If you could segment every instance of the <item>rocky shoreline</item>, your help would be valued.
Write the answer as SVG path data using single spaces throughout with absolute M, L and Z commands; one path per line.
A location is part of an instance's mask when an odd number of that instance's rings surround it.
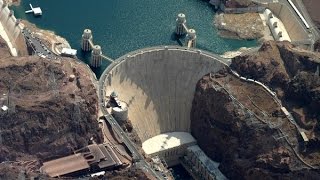
M 254 13 L 234 14 L 230 14 L 220 13 L 215 15 L 214 20 L 214 24 L 217 28 L 219 30 L 219 34 L 223 37 L 227 38 L 240 39 L 258 39 L 263 37 L 263 34 L 265 27 L 258 13 Z
M 29 29 L 33 32 L 35 36 L 42 40 L 47 47 L 54 53 L 57 55 L 60 55 L 61 53 L 62 48 L 71 48 L 70 44 L 69 43 L 65 38 L 58 35 L 54 32 L 49 30 L 44 30 L 37 27 L 36 25 L 29 22 L 25 20 L 22 20 L 21 23 L 23 26 Z
M 319 127 L 320 127 L 318 119 L 320 115 L 319 113 L 320 99 L 320 93 L 319 89 L 320 85 L 320 78 L 318 73 L 317 75 L 317 66 L 319 65 L 320 57 L 319 53 L 301 50 L 296 48 L 288 42 L 275 42 L 271 41 L 263 44 L 260 49 L 256 54 L 236 57 L 232 61 L 231 67 L 235 70 L 242 76 L 260 81 L 270 87 L 273 88 L 279 98 L 292 114 L 297 123 L 304 131 L 310 142 L 307 147 L 307 153 L 303 155 L 306 161 L 317 166 L 320 165 L 319 160 L 320 134 Z
M 317 179 L 320 174 L 319 168 L 310 169 L 295 153 L 290 144 L 298 142 L 299 137 L 297 132 L 293 131 L 294 127 L 285 116 L 280 113 L 280 108 L 277 104 L 263 88 L 256 85 L 244 82 L 232 75 L 228 69 L 224 69 L 217 73 L 211 73 L 205 76 L 199 81 L 197 85 L 191 113 L 191 128 L 192 134 L 198 141 L 199 146 L 213 159 L 220 162 L 219 168 L 229 179 L 294 179 Z M 282 122 L 281 126 L 282 132 L 286 132 L 290 143 L 285 141 L 277 140 L 278 133 L 276 127 L 270 126 L 265 121 L 275 122 L 278 121 Z M 300 154 L 308 163 L 317 166 L 318 161 L 313 154 L 309 152 Z M 306 156 L 313 155 L 313 162 L 309 161 Z M 254 116 L 248 114 L 248 110 L 255 114 Z M 261 111 L 267 114 L 268 118 L 265 118 Z
M 9 6 L 13 6 L 11 5 L 15 6 L 19 6 L 21 2 L 21 0 L 4 0 Z

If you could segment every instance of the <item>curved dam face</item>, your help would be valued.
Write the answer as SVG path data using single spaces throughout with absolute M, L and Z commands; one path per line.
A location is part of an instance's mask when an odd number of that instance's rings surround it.
M 115 91 L 118 95 L 119 100 L 126 102 L 129 110 L 128 117 L 142 142 L 160 134 L 171 132 L 190 132 L 190 113 L 196 85 L 197 81 L 204 75 L 210 72 L 216 72 L 226 65 L 218 60 L 214 55 L 197 50 L 189 50 L 179 47 L 155 47 L 132 52 L 118 59 L 107 68 L 99 80 L 103 85 L 102 93 L 105 98 Z

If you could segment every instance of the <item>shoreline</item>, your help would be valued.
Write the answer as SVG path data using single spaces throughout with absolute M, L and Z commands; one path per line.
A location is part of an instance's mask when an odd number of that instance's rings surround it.
M 227 59 L 231 59 L 237 56 L 239 56 L 243 54 L 251 51 L 255 49 L 256 47 L 250 47 L 252 48 L 248 47 L 250 48 L 246 47 L 242 47 L 237 50 L 232 51 L 228 51 L 223 54 L 220 55 L 220 57 Z M 256 46 L 258 47 L 260 46 Z
M 218 33 L 221 37 L 233 39 L 248 39 L 246 40 L 254 39 L 258 39 L 263 38 L 264 34 L 265 27 L 261 18 L 258 13 L 251 13 L 237 14 L 221 13 L 221 12 L 214 15 L 213 25 L 218 29 Z
M 4 0 L 8 5 L 9 6 L 19 6 L 20 5 L 22 0 Z
M 43 41 L 46 46 L 54 53 L 57 55 L 60 55 L 61 53 L 62 48 L 71 48 L 71 47 L 68 41 L 63 37 L 56 34 L 55 33 L 55 32 L 50 30 L 42 29 L 38 27 L 34 24 L 26 20 L 22 20 L 21 23 L 25 27 L 29 29 L 34 32 L 34 35 Z

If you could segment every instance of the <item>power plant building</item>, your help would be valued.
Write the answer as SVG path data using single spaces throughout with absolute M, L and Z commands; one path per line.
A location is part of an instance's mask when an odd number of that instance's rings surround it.
M 40 168 L 41 172 L 46 174 L 51 177 L 68 176 L 84 174 L 92 170 L 111 169 L 116 167 L 122 165 L 122 163 L 113 151 L 109 145 L 101 144 L 93 144 L 84 148 L 77 150 L 74 155 L 72 155 L 53 160 L 52 161 L 44 162 L 42 167 Z
M 188 147 L 196 144 L 196 140 L 194 138 L 190 133 L 184 132 L 169 132 L 171 133 L 166 133 L 155 136 L 143 142 L 142 147 L 145 153 L 149 155 L 153 156 L 157 155 L 162 157 L 165 158 L 169 166 L 174 165 L 179 163 L 176 158 L 176 157 L 183 156 L 183 155 L 187 148 Z

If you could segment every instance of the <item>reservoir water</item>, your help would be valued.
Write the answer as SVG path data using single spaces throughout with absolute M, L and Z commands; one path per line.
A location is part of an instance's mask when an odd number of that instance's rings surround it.
M 227 51 L 237 50 L 241 47 L 252 47 L 257 45 L 257 41 L 235 40 L 221 38 L 217 33 L 217 29 L 213 26 L 214 8 L 205 0 L 107 0 L 22 0 L 21 6 L 13 7 L 16 17 L 28 20 L 41 28 L 51 30 L 60 35 L 68 40 L 73 49 L 77 49 L 79 58 L 88 64 L 89 56 L 81 53 L 80 46 L 81 36 L 84 29 L 89 28 L 93 30 L 94 43 L 101 46 L 104 54 L 108 55 L 109 57 L 116 58 L 128 52 L 141 48 L 159 45 L 179 45 L 177 41 L 173 38 L 173 33 L 175 29 L 175 21 L 177 14 L 181 12 L 186 14 L 188 28 L 194 28 L 197 32 L 197 48 L 207 50 L 214 53 L 221 54 Z M 29 2 L 35 7 L 40 6 L 43 12 L 42 17 L 35 17 L 31 14 L 25 14 L 24 11 L 29 9 Z M 109 63 L 105 61 L 100 69 L 93 69 L 98 77 Z

